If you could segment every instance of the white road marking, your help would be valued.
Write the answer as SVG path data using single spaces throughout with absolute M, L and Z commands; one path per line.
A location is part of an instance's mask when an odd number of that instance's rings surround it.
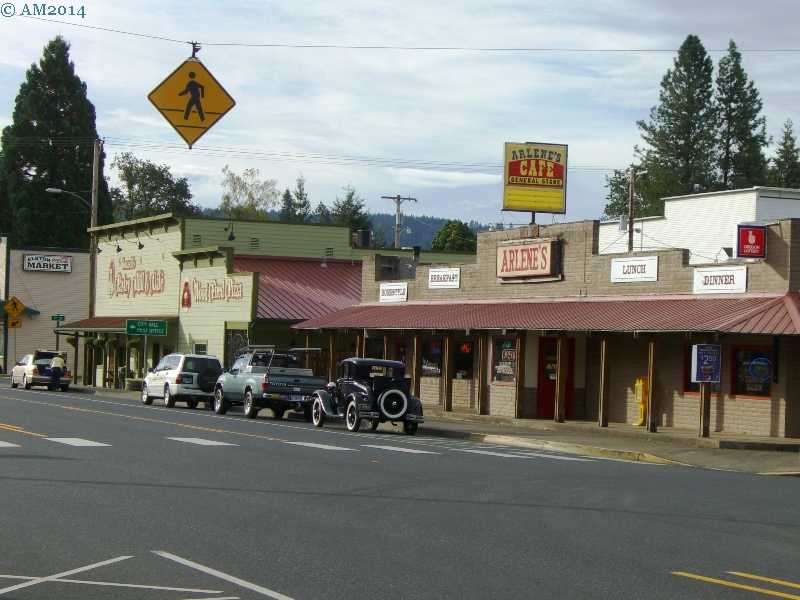
M 581 461 L 589 461 L 589 459 L 579 458 L 542 454 L 536 454 L 532 453 L 526 454 L 516 454 L 479 450 L 457 448 L 452 450 L 459 452 L 462 452 L 508 458 L 524 458 L 528 459 L 539 458 L 544 458 L 560 460 Z
M 20 445 L 8 442 L 2 441 L 0 441 L 0 448 L 10 448 L 14 447 L 16 448 L 20 447 Z
M 182 442 L 199 445 L 210 446 L 238 446 L 238 444 L 200 438 L 167 437 L 166 439 Z
M 330 445 L 325 444 L 321 444 L 306 442 L 283 442 L 287 444 L 307 447 L 325 450 L 340 451 L 357 451 L 357 449 L 350 448 Z
M 211 600 L 240 600 L 240 597 L 236 596 L 227 596 L 223 597 L 214 597 Z M 209 600 L 208 598 L 193 598 L 189 599 L 187 598 L 182 600 Z
M 134 557 L 132 556 L 122 556 L 70 570 L 62 572 L 49 576 L 37 578 L 29 581 L 12 586 L 0 589 L 0 596 L 9 592 L 14 591 L 72 575 L 78 573 L 98 568 L 104 566 L 117 563 Z
M 60 583 L 70 583 L 86 585 L 91 585 L 155 590 L 162 591 L 170 591 L 190 593 L 219 594 L 224 592 L 217 590 L 186 588 L 135 584 L 110 582 L 90 580 L 58 578 L 49 581 Z M 33 580 L 41 578 L 34 576 L 24 576 L 0 574 L 0 579 Z M 215 600 L 224 600 L 223 598 L 215 597 Z
M 372 448 L 377 449 L 407 453 L 420 454 L 438 454 L 440 453 L 430 451 L 399 447 L 395 446 L 375 445 L 363 444 L 362 447 Z
M 84 439 L 80 438 L 53 438 L 47 437 L 46 440 L 63 444 L 72 446 L 81 447 L 107 447 L 111 444 L 107 444 Z
M 178 556 L 165 551 L 153 551 L 153 553 L 164 558 L 205 573 L 241 587 L 272 598 L 276 600 L 295 600 L 292 598 L 280 593 L 225 573 Z

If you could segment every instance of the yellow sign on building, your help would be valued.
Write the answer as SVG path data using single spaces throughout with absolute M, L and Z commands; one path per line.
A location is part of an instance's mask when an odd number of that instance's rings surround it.
M 503 210 L 557 213 L 566 214 L 567 157 L 567 145 L 532 143 L 506 143 L 504 154 L 504 177 Z
M 148 98 L 190 147 L 236 105 L 235 101 L 199 60 L 194 57 L 185 61 L 149 94 Z
M 15 319 L 21 315 L 24 311 L 26 307 L 16 296 L 12 296 L 4 305 L 4 309 L 6 313 L 10 318 Z
M 19 319 L 9 319 L 8 322 L 8 328 L 11 329 L 21 328 L 22 326 L 22 321 Z

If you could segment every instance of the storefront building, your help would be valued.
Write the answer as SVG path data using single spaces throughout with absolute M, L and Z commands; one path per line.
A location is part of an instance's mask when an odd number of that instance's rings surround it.
M 4 372 L 8 372 L 21 357 L 38 349 L 65 351 L 67 359 L 67 368 L 71 371 L 79 371 L 83 347 L 80 339 L 73 336 L 57 336 L 55 332 L 59 323 L 85 318 L 89 314 L 88 290 L 90 267 L 88 252 L 82 250 L 26 247 L 22 248 L 9 247 L 8 239 L 4 237 L 0 239 L 0 307 L 4 307 L 9 299 L 15 298 L 25 307 L 20 315 L 9 315 L 1 308 L 3 315 L 2 365 Z
M 98 243 L 96 281 L 91 316 L 65 323 L 59 330 L 62 334 L 85 337 L 84 381 L 97 386 L 124 387 L 127 381 L 139 379 L 166 354 L 176 352 L 216 355 L 228 367 L 241 349 L 250 344 L 271 344 L 281 348 L 309 346 L 321 347 L 322 336 L 293 330 L 291 325 L 357 304 L 361 300 L 362 260 L 374 252 L 352 246 L 348 228 L 341 227 L 191 218 L 179 219 L 167 214 L 94 228 Z M 352 354 L 356 348 L 355 335 L 344 335 L 332 346 L 326 341 L 323 351 L 309 356 L 309 366 L 321 368 L 331 362 L 328 353 L 333 351 L 334 359 Z M 166 335 L 128 335 L 127 323 L 133 320 L 166 321 Z M 457 255 L 458 261 L 474 260 L 474 255 Z
M 763 227 L 766 258 L 739 258 L 722 263 L 690 264 L 688 249 L 610 254 L 600 252 L 600 223 L 589 221 L 479 233 L 476 263 L 459 265 L 419 262 L 411 272 L 399 272 L 394 256 L 364 256 L 361 304 L 295 325 L 298 331 L 357 336 L 356 351 L 361 355 L 406 360 L 414 391 L 430 409 L 518 418 L 595 420 L 647 425 L 653 431 L 659 427 L 698 428 L 700 413 L 698 384 L 690 382 L 692 344 L 705 343 L 721 345 L 722 379 L 711 390 L 711 431 L 769 436 L 800 436 L 800 372 L 795 365 L 800 343 L 800 220 L 783 219 Z

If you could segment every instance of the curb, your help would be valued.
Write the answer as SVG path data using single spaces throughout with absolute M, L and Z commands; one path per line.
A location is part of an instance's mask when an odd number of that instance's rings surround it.
M 645 452 L 611 449 L 590 445 L 562 442 L 556 442 L 545 440 L 497 434 L 483 434 L 477 433 L 445 430 L 426 427 L 424 432 L 429 435 L 448 438 L 464 439 L 477 442 L 494 443 L 523 448 L 555 451 L 584 456 L 660 464 L 667 464 L 691 467 L 692 465 L 669 459 Z
M 781 476 L 800 477 L 800 471 L 768 471 L 764 472 L 760 472 L 756 475 L 771 476 Z

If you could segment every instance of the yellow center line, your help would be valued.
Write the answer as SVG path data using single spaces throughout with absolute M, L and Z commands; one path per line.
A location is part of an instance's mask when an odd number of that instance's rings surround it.
M 24 429 L 20 427 L 4 423 L 0 423 L 0 429 L 22 434 L 38 437 L 47 437 L 47 434 L 31 432 Z
M 765 582 L 792 588 L 796 589 L 800 589 L 800 583 L 790 582 L 790 581 L 766 577 L 750 573 L 733 571 L 726 572 L 731 575 Z
M 287 439 L 264 435 L 247 433 L 230 430 L 188 424 L 160 419 L 123 414 L 109 411 L 105 411 L 58 404 L 24 399 L 0 396 L 0 398 L 15 400 L 22 402 L 55 407 L 72 411 L 118 417 L 136 421 L 157 423 L 171 425 L 188 429 L 216 433 L 222 433 L 252 438 L 263 439 L 270 441 L 283 442 L 288 441 Z M 32 435 L 41 435 L 28 432 L 19 431 L 22 433 L 28 433 Z M 47 437 L 45 434 L 41 437 Z
M 767 589 L 720 579 L 713 578 L 691 573 L 679 571 L 674 571 L 672 575 L 683 577 L 731 588 L 743 590 L 786 599 L 791 600 L 800 600 L 800 595 L 797 595 L 779 591 Z

